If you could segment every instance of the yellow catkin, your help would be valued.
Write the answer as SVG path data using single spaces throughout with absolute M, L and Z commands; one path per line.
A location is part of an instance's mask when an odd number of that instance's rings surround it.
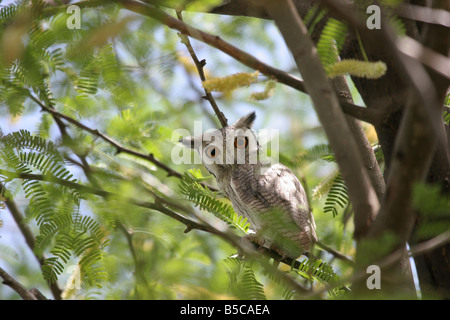
M 274 94 L 275 84 L 276 84 L 275 81 L 269 81 L 266 85 L 264 91 L 260 92 L 255 92 L 251 94 L 250 99 L 252 101 L 259 101 L 269 99 Z
M 381 61 L 375 62 L 369 62 L 350 59 L 348 60 L 342 60 L 335 63 L 327 68 L 328 76 L 332 78 L 340 75 L 349 74 L 353 76 L 361 77 L 369 79 L 377 79 L 381 77 L 386 73 L 387 67 L 385 63 Z
M 332 172 L 319 183 L 313 190 L 312 198 L 316 200 L 320 200 L 323 196 L 329 192 L 330 188 L 331 188 L 335 178 L 339 175 L 339 171 L 335 170 Z
M 257 71 L 253 73 L 237 73 L 229 76 L 209 79 L 203 82 L 203 86 L 206 90 L 211 91 L 223 92 L 230 91 L 234 90 L 240 87 L 248 86 L 253 83 L 257 81 L 257 76 L 258 78 L 259 72 Z

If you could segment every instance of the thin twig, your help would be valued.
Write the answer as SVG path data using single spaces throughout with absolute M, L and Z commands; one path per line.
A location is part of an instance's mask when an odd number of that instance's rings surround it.
M 183 175 L 156 159 L 153 154 L 144 154 L 140 152 L 130 149 L 124 146 L 112 138 L 102 133 L 98 129 L 93 129 L 70 117 L 59 112 L 46 106 L 38 99 L 32 95 L 30 95 L 31 99 L 35 102 L 45 111 L 59 118 L 63 119 L 79 128 L 90 133 L 95 136 L 100 138 L 111 145 L 117 149 L 117 153 L 124 153 L 129 154 L 148 161 L 152 163 L 159 168 L 167 172 L 168 173 L 167 177 L 173 176 L 181 179 Z M 202 183 L 203 186 L 205 186 L 214 191 L 218 191 L 215 188 Z
M 127 227 L 121 222 L 117 220 L 117 225 L 122 232 L 125 236 L 127 240 L 128 246 L 134 261 L 135 269 L 136 276 L 139 283 L 143 283 L 147 288 L 148 286 L 148 281 L 141 262 L 139 258 L 133 243 L 133 235 L 132 231 L 129 231 Z
M 218 36 L 207 33 L 191 26 L 169 15 L 160 9 L 144 3 L 132 0 L 120 0 L 125 8 L 133 12 L 151 17 L 170 28 L 177 30 L 182 34 L 186 35 L 203 42 L 221 51 L 250 68 L 257 70 L 268 77 L 276 80 L 299 91 L 306 93 L 304 83 L 298 78 L 286 72 L 276 68 L 261 61 L 255 57 L 225 41 Z M 381 122 L 387 115 L 386 113 L 380 114 L 377 112 L 372 112 L 368 109 L 349 103 L 344 99 L 338 99 L 345 113 L 366 122 L 373 123 L 374 121 Z
M 447 231 L 431 239 L 418 244 L 412 247 L 408 252 L 408 257 L 415 257 L 430 251 L 443 245 L 450 241 L 450 232 Z M 309 294 L 308 297 L 311 298 L 319 296 L 323 293 L 336 287 L 336 285 L 344 285 L 350 283 L 366 278 L 368 274 L 367 274 L 366 270 L 362 270 L 344 279 L 342 279 L 336 284 L 336 283 L 328 285 L 319 290 L 316 291 Z M 376 265 L 383 269 L 387 268 L 397 262 L 403 258 L 404 252 L 403 247 L 393 252 L 379 261 L 374 263 Z
M 183 34 L 205 43 L 221 51 L 250 68 L 260 71 L 262 74 L 299 91 L 306 93 L 303 82 L 298 78 L 286 72 L 271 66 L 259 60 L 255 57 L 236 47 L 225 41 L 218 36 L 212 35 L 195 28 L 167 14 L 163 11 L 151 5 L 137 1 L 131 0 L 117 0 L 127 9 L 133 12 L 151 17 L 170 28 L 177 30 Z M 389 114 L 389 110 L 382 112 L 373 112 L 369 109 L 349 103 L 343 99 L 339 99 L 343 110 L 346 114 L 366 122 L 373 124 L 382 122 Z M 66 6 L 46 7 L 42 13 L 46 16 L 50 16 L 62 10 L 66 11 Z M 86 1 L 77 2 L 77 6 L 81 8 L 89 8 L 99 6 L 95 1 Z
M 202 82 L 206 81 L 206 77 L 204 71 L 204 66 L 206 65 L 206 61 L 204 59 L 200 61 L 197 56 L 192 46 L 188 37 L 182 33 L 178 33 L 179 38 L 180 37 L 181 41 L 186 47 L 197 69 L 200 78 Z M 205 94 L 204 99 L 208 100 L 211 105 L 221 124 L 223 128 L 229 125 L 227 119 L 223 113 L 219 108 L 215 100 L 210 91 L 204 88 Z M 177 16 L 180 21 L 184 21 L 183 20 L 181 12 L 177 10 Z
M 35 250 L 35 237 L 30 229 L 26 223 L 19 209 L 14 201 L 5 195 L 5 203 L 9 211 L 13 217 L 29 248 L 37 260 L 42 270 L 42 268 L 45 262 L 45 258 L 41 255 L 38 255 Z M 51 290 L 55 300 L 61 300 L 62 291 L 56 282 L 50 282 L 49 280 L 48 284 Z M 0 194 L 4 194 L 5 187 L 0 181 Z
M 354 264 L 354 261 L 345 255 L 337 251 L 320 241 L 319 241 L 316 243 L 318 247 L 319 247 L 333 255 L 334 257 L 346 262 L 352 265 Z
M 131 198 L 124 198 L 123 196 L 101 189 L 58 178 L 52 175 L 48 175 L 25 173 L 18 173 L 0 169 L 0 175 L 6 176 L 10 179 L 16 179 L 16 178 L 28 180 L 46 181 L 55 183 L 80 191 L 92 194 L 105 198 L 112 198 L 123 199 L 128 202 L 135 205 L 159 211 L 183 223 L 192 229 L 197 229 L 205 231 L 208 231 L 206 227 L 181 215 L 170 210 L 164 207 L 163 204 L 173 206 L 179 209 L 186 210 L 185 208 L 161 198 L 157 198 L 157 202 L 153 203 Z
M 96 129 L 91 128 L 72 118 L 44 105 L 41 101 L 32 95 L 31 94 L 31 99 L 37 103 L 43 110 L 57 117 L 65 120 L 79 128 L 92 134 L 98 137 L 107 142 L 116 148 L 118 154 L 119 153 L 123 152 L 149 161 L 167 172 L 169 176 L 175 176 L 181 179 L 182 175 L 181 174 L 173 170 L 167 166 L 156 159 L 153 154 L 146 155 L 136 151 L 127 148 L 121 144 L 110 137 L 102 133 Z
M 35 289 L 28 290 L 20 283 L 16 280 L 10 275 L 2 268 L 0 266 L 0 276 L 3 280 L 3 284 L 8 286 L 12 289 L 17 293 L 18 293 L 21 298 L 25 300 L 45 300 L 47 299 L 39 290 Z
M 204 231 L 218 236 L 236 248 L 241 252 L 245 253 L 245 256 L 250 259 L 257 259 L 265 269 L 270 270 L 275 268 L 262 258 L 261 254 L 245 246 L 243 246 L 238 236 L 226 230 L 222 231 L 218 229 L 210 224 L 197 222 L 169 209 L 164 205 L 173 205 L 164 199 L 164 204 L 157 200 L 153 203 L 128 197 L 126 198 L 121 195 L 104 190 L 62 179 L 49 175 L 11 172 L 6 170 L 0 169 L 0 175 L 6 176 L 10 179 L 18 178 L 28 180 L 48 181 L 55 183 L 77 190 L 93 194 L 105 198 L 113 198 L 120 199 L 134 205 L 158 211 L 182 223 L 187 227 L 186 231 L 197 230 Z M 307 290 L 302 285 L 292 278 L 278 270 L 273 270 L 285 282 L 298 292 L 306 292 Z M 275 252 L 265 248 L 266 256 L 280 258 Z M 293 260 L 288 258 L 281 261 L 291 267 Z

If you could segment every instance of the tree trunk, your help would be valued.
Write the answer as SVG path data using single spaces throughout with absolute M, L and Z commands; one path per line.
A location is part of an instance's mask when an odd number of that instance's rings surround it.
M 380 54 L 379 50 L 370 46 L 364 46 L 370 61 L 384 61 L 388 67 L 388 73 L 383 77 L 377 80 L 368 80 L 361 78 L 352 78 L 367 107 L 373 110 L 381 110 L 386 113 L 384 119 L 374 125 L 385 158 L 386 166 L 385 178 L 390 174 L 394 157 L 403 156 L 394 153 L 396 141 L 403 116 L 405 107 L 409 104 L 410 88 L 392 55 L 388 54 Z M 450 243 L 442 246 L 415 258 L 421 288 L 426 297 L 437 294 L 441 297 L 450 298 Z M 448 57 L 448 48 L 450 48 L 450 30 L 442 26 L 408 20 L 404 20 L 408 35 L 433 50 Z M 425 181 L 441 185 L 443 194 L 450 195 L 450 174 L 449 145 L 450 129 L 446 126 L 447 135 L 446 139 L 438 139 L 436 151 L 429 151 L 425 145 L 424 152 L 435 152 Z M 270 15 L 266 11 L 260 2 L 248 0 L 230 0 L 211 10 L 211 13 L 230 15 L 247 16 L 270 19 Z M 437 98 L 442 102 L 449 85 L 448 80 L 432 70 L 426 69 L 436 91 Z M 356 35 L 349 37 L 341 55 L 342 59 L 363 59 Z M 415 227 L 403 227 L 409 234 L 409 243 L 413 245 L 427 239 L 419 239 L 416 235 L 416 231 L 421 223 L 420 215 L 415 214 Z M 299 0 L 294 2 L 299 13 L 302 18 L 316 1 L 305 1 Z M 431 0 L 432 7 L 450 11 L 450 2 L 446 0 Z M 326 18 L 320 21 L 311 37 L 316 43 Z M 431 1 L 417 0 L 413 0 L 409 3 L 423 6 L 427 5 Z M 331 15 L 335 14 L 334 10 L 330 10 Z M 385 197 L 389 197 L 388 190 Z
M 387 63 L 389 72 L 386 76 L 377 80 L 367 80 L 360 78 L 354 78 L 353 80 L 368 108 L 390 110 L 384 120 L 375 127 L 385 158 L 387 171 L 384 176 L 388 176 L 394 154 L 394 144 L 398 135 L 398 130 L 403 114 L 404 107 L 408 102 L 408 91 L 407 86 L 397 70 L 397 65 L 391 62 L 390 56 L 371 55 L 368 51 L 370 61 L 382 60 Z M 415 258 L 419 281 L 424 297 L 439 297 L 450 298 L 450 261 L 448 257 L 450 250 L 450 244 L 447 244 Z M 408 35 L 420 41 L 425 45 L 439 53 L 447 56 L 450 45 L 450 31 L 446 28 L 435 25 L 430 25 L 422 29 L 423 35 L 419 35 L 415 22 L 405 21 L 407 27 Z M 441 185 L 443 194 L 450 195 L 450 163 L 448 157 L 448 143 L 440 141 L 437 147 L 426 178 L 427 182 Z M 439 101 L 443 101 L 449 85 L 448 80 L 432 70 L 427 69 L 436 90 Z M 362 59 L 356 39 L 347 47 L 343 57 Z M 420 226 L 420 215 L 416 217 L 416 224 L 409 241 L 411 246 L 426 240 L 417 237 L 416 231 Z M 442 8 L 449 10 L 450 3 L 443 1 L 435 1 L 435 7 Z

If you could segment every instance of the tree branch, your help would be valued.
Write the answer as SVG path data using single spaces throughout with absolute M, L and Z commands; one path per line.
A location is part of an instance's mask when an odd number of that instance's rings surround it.
M 8 286 L 17 293 L 18 293 L 21 298 L 25 300 L 42 300 L 43 296 L 45 300 L 46 299 L 40 292 L 36 296 L 37 290 L 37 289 L 28 290 L 11 276 L 3 269 L 0 266 L 0 276 L 3 280 L 3 284 Z
M 29 248 L 37 260 L 41 268 L 44 265 L 45 259 L 44 257 L 36 254 L 35 249 L 35 238 L 32 232 L 28 226 L 25 222 L 15 202 L 6 195 L 5 191 L 5 187 L 0 181 L 0 194 L 4 194 L 5 200 L 6 205 L 17 225 L 19 229 L 24 237 L 27 244 Z M 56 300 L 61 300 L 62 291 L 56 282 L 47 282 L 51 290 L 53 295 Z
M 390 252 L 398 248 L 404 250 L 405 244 L 411 233 L 414 221 L 414 214 L 412 206 L 413 186 L 417 183 L 425 180 L 438 143 L 443 146 L 442 155 L 448 164 L 449 159 L 446 136 L 442 120 L 441 104 L 438 100 L 436 89 L 428 73 L 419 62 L 404 55 L 396 48 L 397 40 L 392 29 L 386 22 L 387 18 L 381 16 L 381 29 L 369 30 L 366 26 L 364 18 L 360 12 L 346 2 L 339 0 L 322 0 L 325 5 L 332 9 L 333 14 L 337 15 L 355 26 L 371 51 L 374 55 L 387 56 L 391 57 L 401 77 L 406 83 L 410 93 L 395 141 L 394 150 L 387 180 L 386 196 L 379 213 L 371 226 L 368 235 L 369 239 L 379 239 L 382 234 L 389 233 L 395 235 L 395 242 Z M 388 270 L 382 271 L 387 275 L 401 280 L 396 284 L 388 283 L 385 289 L 389 292 L 396 292 L 402 287 L 413 287 L 412 278 L 406 279 L 399 263 Z M 374 258 L 367 252 L 357 251 L 356 260 L 357 268 L 365 269 L 366 265 L 372 263 Z M 354 285 L 356 291 L 366 290 L 365 284 L 361 282 Z
M 398 231 L 405 232 L 405 225 L 411 224 L 410 219 L 399 218 L 399 214 L 408 210 L 409 205 L 405 207 L 405 202 L 410 203 L 413 183 L 423 181 L 431 161 L 437 141 L 441 141 L 443 146 L 447 146 L 441 115 L 440 104 L 436 96 L 436 91 L 429 77 L 423 67 L 416 61 L 401 55 L 396 46 L 395 36 L 390 26 L 383 22 L 389 19 L 380 19 L 383 23 L 379 31 L 368 30 L 361 15 L 355 8 L 340 0 L 323 0 L 324 4 L 333 9 L 333 13 L 338 15 L 357 27 L 361 35 L 366 38 L 367 42 L 374 52 L 388 52 L 394 57 L 403 77 L 412 90 L 413 94 L 410 98 L 410 104 L 406 113 L 403 117 L 399 133 L 396 139 L 394 158 L 397 162 L 392 165 L 388 180 L 388 188 L 395 192 L 402 192 L 402 195 L 389 192 L 388 200 L 385 201 L 384 214 L 380 216 L 380 220 L 387 218 L 394 224 L 398 226 Z M 372 232 L 377 234 L 386 227 L 379 224 Z M 393 201 L 389 210 L 386 206 L 389 200 Z M 379 43 L 385 43 L 381 47 Z
M 400 52 L 397 48 L 397 39 L 391 27 L 388 22 L 390 20 L 382 14 L 381 20 L 382 24 L 380 29 L 371 30 L 367 28 L 364 17 L 356 7 L 342 0 L 322 0 L 322 3 L 329 8 L 333 16 L 345 20 L 356 28 L 373 54 L 383 56 L 390 56 L 397 67 L 401 75 L 412 91 L 411 100 L 419 102 L 420 107 L 424 109 L 426 117 L 440 144 L 447 147 L 447 140 L 441 116 L 442 112 L 441 103 L 438 101 L 436 89 L 426 71 L 422 65 L 413 59 L 407 57 Z M 450 159 L 449 151 L 446 149 L 446 158 Z
M 225 53 L 240 62 L 246 66 L 259 71 L 263 74 L 299 91 L 306 93 L 304 83 L 296 77 L 286 72 L 271 66 L 261 61 L 253 56 L 225 41 L 218 36 L 212 35 L 195 28 L 185 23 L 150 5 L 132 0 L 120 0 L 125 8 L 133 12 L 151 17 L 170 28 L 177 30 L 182 34 L 186 35 L 203 42 Z M 340 102 L 345 113 L 359 119 L 370 123 L 381 122 L 386 117 L 387 113 L 383 113 L 379 111 L 374 111 L 348 103 L 345 99 L 341 99 Z
M 368 226 L 379 210 L 379 202 L 362 161 L 360 153 L 339 104 L 338 98 L 328 79 L 324 69 L 320 61 L 313 43 L 308 34 L 307 30 L 293 5 L 292 1 L 285 1 L 265 0 L 264 5 L 272 16 L 293 56 L 297 66 L 303 78 L 306 89 L 311 98 L 318 117 L 326 133 L 331 146 L 333 150 L 342 175 L 348 188 L 351 202 L 355 211 L 355 237 L 357 238 L 367 231 Z
M 122 232 L 125 236 L 128 244 L 129 249 L 134 261 L 135 269 L 136 279 L 140 285 L 142 284 L 146 287 L 148 288 L 148 281 L 145 273 L 143 267 L 141 260 L 139 258 L 133 243 L 133 232 L 128 229 L 122 222 L 118 221 L 117 220 L 117 225 L 118 227 Z
M 401 4 L 395 11 L 402 17 L 409 19 L 431 24 L 435 24 L 450 28 L 450 12 L 442 9 L 436 9 L 409 4 Z
M 169 209 L 165 206 L 179 206 L 161 198 L 157 199 L 153 203 L 119 195 L 105 190 L 99 189 L 58 178 L 51 175 L 45 175 L 25 173 L 18 173 L 0 169 L 0 175 L 6 176 L 10 179 L 18 178 L 28 180 L 46 181 L 56 183 L 73 189 L 92 194 L 108 199 L 113 198 L 120 199 L 134 205 L 154 210 L 170 217 L 182 223 L 187 227 L 185 233 L 195 230 L 204 231 L 218 236 L 236 248 L 248 258 L 258 260 L 265 269 L 272 270 L 278 274 L 280 278 L 298 292 L 307 292 L 308 290 L 295 280 L 286 274 L 274 269 L 275 267 L 271 265 L 261 257 L 261 253 L 257 252 L 253 249 L 243 245 L 238 236 L 228 231 L 222 231 L 218 229 L 210 224 L 197 222 Z M 274 251 L 264 248 L 262 250 L 266 256 L 275 257 L 279 260 L 282 258 Z M 286 258 L 280 261 L 290 266 L 294 264 L 299 265 L 299 263 L 290 258 Z M 190 213 L 194 216 L 197 214 Z
M 261 61 L 253 56 L 225 41 L 218 36 L 212 35 L 195 28 L 169 15 L 163 11 L 152 6 L 133 0 L 122 0 L 121 2 L 126 9 L 133 12 L 150 17 L 156 20 L 170 28 L 177 30 L 183 34 L 210 45 L 232 57 L 246 66 L 259 71 L 266 76 L 275 78 L 278 81 L 303 92 L 305 92 L 303 82 L 297 78 L 283 71 L 273 67 Z
M 204 66 L 206 65 L 206 60 L 199 60 L 192 46 L 188 37 L 184 34 L 178 33 L 179 38 L 180 37 L 181 41 L 186 47 L 197 69 L 200 78 L 202 82 L 206 81 L 204 70 Z M 228 121 L 224 114 L 220 110 L 215 100 L 210 91 L 204 88 L 205 94 L 204 98 L 209 101 L 213 109 L 219 120 L 222 127 L 228 126 Z M 177 15 L 180 21 L 183 21 L 181 12 L 177 10 Z
M 54 116 L 65 120 L 79 128 L 92 134 L 100 138 L 111 145 L 117 149 L 117 153 L 126 153 L 148 161 L 154 164 L 159 168 L 167 172 L 168 173 L 167 177 L 173 176 L 179 179 L 183 178 L 183 175 L 156 159 L 153 154 L 144 154 L 140 152 L 130 149 L 124 146 L 110 137 L 102 133 L 96 129 L 91 128 L 72 118 L 46 106 L 43 103 L 33 96 L 30 97 L 45 111 L 50 113 Z M 218 191 L 213 187 L 203 183 L 199 183 L 213 191 Z
M 263 74 L 280 82 L 296 90 L 306 93 L 303 82 L 296 77 L 286 72 L 271 66 L 261 61 L 220 38 L 219 36 L 212 35 L 195 28 L 169 15 L 163 11 L 153 6 L 153 4 L 148 4 L 132 0 L 116 0 L 130 11 L 151 17 L 170 28 L 177 30 L 182 34 L 203 42 L 225 53 L 248 67 L 259 71 Z M 388 116 L 389 112 L 377 110 L 372 110 L 349 103 L 344 99 L 340 99 L 341 107 L 345 113 L 360 120 L 373 124 L 380 123 Z M 220 10 L 211 12 L 220 14 L 245 15 L 252 16 L 254 6 L 243 6 L 241 5 L 249 0 L 238 0 L 232 5 L 234 13 L 230 12 L 220 12 Z M 48 16 L 66 9 L 66 6 L 59 7 L 48 7 L 44 9 L 44 14 Z M 306 13 L 311 4 L 304 1 L 296 0 L 296 5 L 299 10 Z M 94 7 L 99 5 L 94 1 L 84 0 L 76 4 L 82 8 Z M 258 5 L 258 8 L 267 16 L 265 9 Z M 242 9 L 248 7 L 248 12 Z
M 156 159 L 153 154 L 144 154 L 134 150 L 128 148 L 124 146 L 110 137 L 100 132 L 96 129 L 93 129 L 70 117 L 44 105 L 41 101 L 32 95 L 31 94 L 31 99 L 37 103 L 41 108 L 43 110 L 49 113 L 58 118 L 63 119 L 81 129 L 90 133 L 95 136 L 100 138 L 111 145 L 117 149 L 117 153 L 126 153 L 151 162 L 159 168 L 167 172 L 169 177 L 172 176 L 179 178 L 182 178 L 182 174 L 170 168 L 170 167 Z M 209 189 L 215 190 L 214 188 L 207 186 Z
M 450 58 L 440 54 L 424 46 L 419 42 L 409 37 L 405 36 L 397 40 L 397 47 L 399 51 L 408 56 L 417 60 L 431 68 L 436 72 L 440 74 L 448 80 L 450 79 Z
M 429 240 L 420 243 L 412 247 L 407 253 L 408 257 L 416 257 L 420 255 L 424 254 L 450 242 L 450 232 L 447 231 Z M 336 284 L 328 285 L 321 289 L 313 292 L 306 296 L 309 298 L 312 298 L 320 296 L 323 293 L 334 288 L 337 285 L 343 285 L 348 283 L 352 283 L 363 279 L 367 279 L 368 274 L 367 274 L 366 270 L 361 270 L 344 279 L 342 279 Z M 403 257 L 404 253 L 401 247 L 387 256 L 383 257 L 380 261 L 375 262 L 374 264 L 384 269 L 400 261 Z
M 25 239 L 25 241 L 30 249 L 34 253 L 35 243 L 35 238 L 31 230 L 25 222 L 24 224 L 23 218 L 21 213 L 15 202 L 6 195 L 6 189 L 4 184 L 0 182 L 0 194 L 3 194 L 5 199 L 5 203 L 12 216 L 18 227 Z M 42 257 L 39 257 L 34 254 L 35 256 L 39 263 L 42 263 Z
M 105 198 L 124 198 L 123 196 L 104 190 L 91 187 L 92 186 L 84 185 L 78 183 L 58 178 L 52 175 L 48 175 L 25 173 L 18 173 L 0 169 L 0 175 L 6 176 L 9 179 L 16 179 L 16 178 L 28 180 L 44 181 L 51 182 L 76 190 L 96 195 Z M 179 205 L 171 203 L 161 198 L 157 197 L 155 203 L 129 198 L 124 199 L 130 203 L 142 207 L 159 211 L 183 223 L 191 229 L 197 229 L 205 231 L 209 231 L 204 226 L 181 215 L 165 208 L 161 205 L 164 204 L 174 206 L 180 209 Z M 182 210 L 186 210 L 183 207 Z
M 357 119 L 346 115 L 347 122 L 360 152 L 364 166 L 366 169 L 375 192 L 380 203 L 381 203 L 384 198 L 386 186 L 381 170 L 372 147 L 361 125 Z M 342 93 L 348 100 L 351 104 L 353 101 L 345 76 L 339 76 L 332 79 L 332 83 L 338 93 Z M 372 110 L 380 110 L 378 109 L 369 109 Z

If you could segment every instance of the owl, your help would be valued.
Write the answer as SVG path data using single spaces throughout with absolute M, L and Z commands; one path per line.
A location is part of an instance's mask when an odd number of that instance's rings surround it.
M 296 258 L 310 250 L 313 243 L 317 241 L 314 219 L 312 215 L 304 188 L 299 180 L 290 169 L 280 163 L 272 164 L 261 157 L 261 147 L 252 128 L 256 114 L 253 112 L 240 118 L 233 124 L 221 129 L 211 129 L 199 136 L 180 138 L 182 144 L 196 150 L 200 157 L 205 168 L 215 177 L 218 187 L 230 200 L 235 211 L 240 215 L 247 218 L 254 233 L 247 236 L 253 242 L 275 251 L 282 257 Z

